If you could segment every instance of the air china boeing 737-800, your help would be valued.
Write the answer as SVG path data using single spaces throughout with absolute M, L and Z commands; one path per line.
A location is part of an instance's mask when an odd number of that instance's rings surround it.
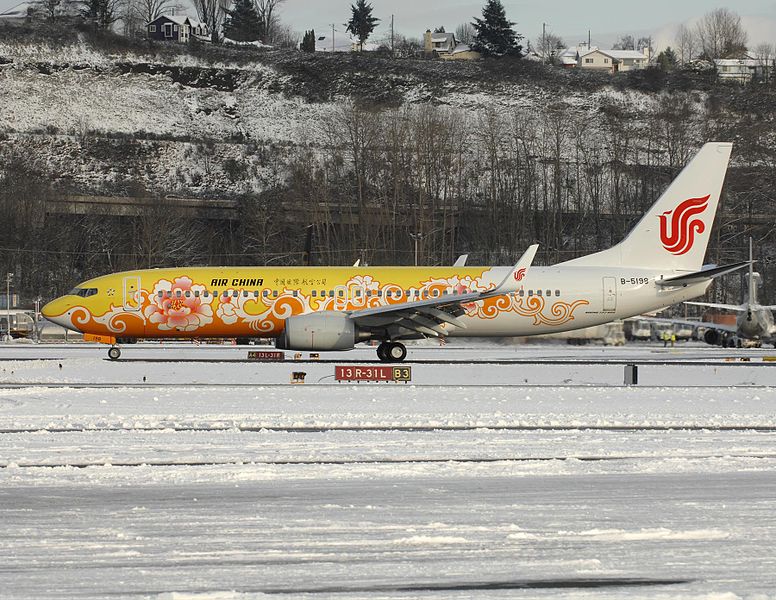
M 352 349 L 356 343 L 378 340 L 377 356 L 384 361 L 401 361 L 407 356 L 402 340 L 444 336 L 524 336 L 583 328 L 663 308 L 704 294 L 713 278 L 745 266 L 747 262 L 721 267 L 702 267 L 731 151 L 731 143 L 708 143 L 701 149 L 624 240 L 610 249 L 548 267 L 531 267 L 538 246 L 530 246 L 514 267 L 202 267 L 138 270 L 102 276 L 81 283 L 69 293 L 45 305 L 43 315 L 51 321 L 85 334 L 85 338 L 110 343 L 109 357 L 120 358 L 117 338 L 275 337 L 279 349 L 323 351 Z

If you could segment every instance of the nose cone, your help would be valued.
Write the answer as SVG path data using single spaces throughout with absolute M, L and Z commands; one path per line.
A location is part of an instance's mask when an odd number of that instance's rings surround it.
M 63 297 L 54 300 L 48 303 L 42 308 L 41 313 L 43 317 L 52 322 L 73 331 L 79 331 L 72 323 L 70 311 L 72 307 L 72 302 Z

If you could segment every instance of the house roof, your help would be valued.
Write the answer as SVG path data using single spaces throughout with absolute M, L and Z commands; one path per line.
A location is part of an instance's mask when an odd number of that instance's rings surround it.
M 30 2 L 23 2 L 4 11 L 0 12 L 0 19 L 8 19 L 25 18 L 31 10 L 35 10 L 36 7 L 34 3 Z
M 186 15 L 161 15 L 149 23 L 154 23 L 161 19 L 166 19 L 180 25 L 188 24 L 194 27 L 199 26 L 205 26 L 205 24 L 196 19 L 193 18 Z
M 641 52 L 630 50 L 602 50 L 598 48 L 593 48 L 588 51 L 579 54 L 579 57 L 582 58 L 596 52 L 617 60 L 635 59 L 646 59 L 646 56 Z
M 441 43 L 448 42 L 454 45 L 455 41 L 455 37 L 453 33 L 437 32 L 439 33 L 432 33 L 432 39 L 431 37 L 433 43 Z

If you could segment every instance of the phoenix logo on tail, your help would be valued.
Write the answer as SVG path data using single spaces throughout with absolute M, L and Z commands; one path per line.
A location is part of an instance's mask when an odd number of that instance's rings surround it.
M 526 273 L 526 269 L 525 268 L 521 268 L 514 272 L 514 278 L 517 282 L 521 281 L 524 277 Z
M 710 195 L 704 197 L 687 199 L 679 204 L 675 209 L 666 212 L 658 216 L 660 223 L 660 238 L 665 249 L 672 254 L 679 255 L 685 254 L 692 248 L 696 233 L 700 234 L 705 231 L 705 225 L 702 219 L 693 217 L 704 212 L 707 208 Z M 670 218 L 670 229 L 669 226 L 669 214 Z

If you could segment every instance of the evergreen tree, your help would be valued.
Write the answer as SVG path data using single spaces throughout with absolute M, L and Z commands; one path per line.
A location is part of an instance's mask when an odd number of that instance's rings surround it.
M 669 46 L 658 55 L 656 60 L 658 65 L 660 69 L 666 71 L 670 71 L 674 69 L 678 64 L 678 60 L 676 54 L 673 49 Z
M 483 19 L 475 18 L 473 25 L 475 32 L 473 49 L 485 55 L 498 56 L 510 55 L 520 57 L 523 47 L 518 43 L 522 40 L 523 36 L 516 33 L 512 28 L 515 23 L 507 20 L 504 7 L 501 0 L 488 0 L 482 11 Z
M 258 15 L 254 7 L 252 0 L 235 0 L 234 6 L 232 10 L 227 10 L 227 17 L 223 25 L 223 31 L 225 37 L 233 40 L 246 42 L 255 41 L 260 39 L 262 26 Z
M 360 47 L 363 52 L 363 43 L 370 36 L 379 20 L 372 16 L 373 7 L 364 0 L 357 0 L 356 5 L 351 5 L 352 15 L 346 30 L 358 38 Z
M 305 32 L 300 48 L 302 51 L 307 52 L 314 53 L 315 51 L 316 39 L 314 30 L 306 31 Z

